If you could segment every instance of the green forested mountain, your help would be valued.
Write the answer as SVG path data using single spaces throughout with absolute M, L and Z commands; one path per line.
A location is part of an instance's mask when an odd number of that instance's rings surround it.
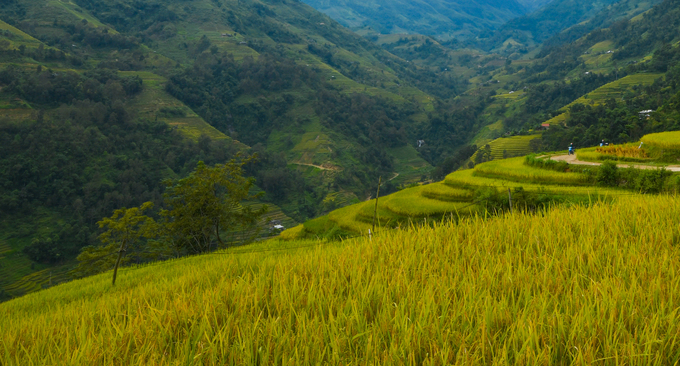
M 433 95 L 454 95 L 459 92 L 457 79 L 440 80 L 434 72 L 411 65 L 354 34 L 326 16 L 297 1 L 109 1 L 44 2 L 33 0 L 3 2 L 0 6 L 0 194 L 0 284 L 10 296 L 24 293 L 46 279 L 52 264 L 67 266 L 82 245 L 97 243 L 95 222 L 118 208 L 136 206 L 147 200 L 161 207 L 162 179 L 186 176 L 200 159 L 209 164 L 223 162 L 238 152 L 258 153 L 260 161 L 246 168 L 266 193 L 261 200 L 273 205 L 275 218 L 301 221 L 338 206 L 367 197 L 380 176 L 393 179 L 384 189 L 426 177 L 431 166 L 415 149 L 418 132 L 430 121 L 429 115 L 447 115 L 449 108 Z M 452 152 L 472 134 L 472 124 L 448 127 L 458 135 L 446 137 Z
M 603 139 L 616 143 L 635 141 L 646 133 L 678 129 L 677 115 L 678 83 L 680 79 L 680 9 L 678 0 L 667 0 L 640 16 L 615 22 L 609 28 L 596 30 L 571 43 L 546 48 L 540 58 L 531 62 L 518 61 L 510 62 L 502 69 L 496 70 L 488 81 L 481 79 L 476 92 L 492 89 L 495 94 L 496 116 L 505 131 L 525 131 L 539 128 L 542 122 L 552 125 L 535 143 L 538 149 L 554 150 L 563 148 L 573 141 L 579 146 L 592 146 Z M 654 110 L 653 114 L 640 115 L 643 110 Z
M 522 55 L 539 46 L 544 42 L 554 37 L 551 43 L 574 41 L 578 38 L 597 28 L 604 27 L 622 18 L 631 18 L 648 10 L 656 4 L 660 3 L 660 0 L 645 1 L 637 0 L 607 0 L 595 1 L 573 0 L 554 0 L 535 12 L 510 20 L 496 31 L 481 35 L 475 44 L 485 49 L 509 55 L 513 54 Z M 560 35 L 564 30 L 566 34 Z
M 529 2 L 527 8 L 514 0 L 505 1 L 491 0 L 462 1 L 456 0 L 419 0 L 415 1 L 393 0 L 375 0 L 367 1 L 345 0 L 334 1 L 328 0 L 305 0 L 305 2 L 335 19 L 345 26 L 355 29 L 369 27 L 382 34 L 399 33 L 413 33 L 429 35 L 442 39 L 460 39 L 473 37 L 478 33 L 485 30 L 494 29 L 511 19 L 526 13 L 528 8 L 534 8 L 536 2 Z

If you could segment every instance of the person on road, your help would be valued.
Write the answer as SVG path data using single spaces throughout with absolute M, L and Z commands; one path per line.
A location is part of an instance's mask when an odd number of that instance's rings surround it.
M 569 146 L 568 151 L 568 155 L 574 155 L 574 147 L 572 142 Z

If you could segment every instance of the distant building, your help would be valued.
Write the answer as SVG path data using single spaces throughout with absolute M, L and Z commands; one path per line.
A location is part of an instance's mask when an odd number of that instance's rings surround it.
M 550 124 L 548 123 L 542 123 L 541 126 L 542 129 L 548 130 L 550 128 Z
M 423 146 L 424 146 L 425 142 L 424 140 L 418 140 L 417 143 L 419 148 Z
M 639 117 L 640 119 L 645 118 L 649 118 L 654 111 L 655 110 L 644 110 L 639 112 Z

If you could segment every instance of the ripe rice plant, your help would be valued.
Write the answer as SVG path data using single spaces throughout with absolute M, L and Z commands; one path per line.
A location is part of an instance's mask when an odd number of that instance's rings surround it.
M 612 146 L 605 146 L 596 148 L 596 152 L 606 155 L 612 155 L 617 157 L 636 158 L 647 158 L 649 157 L 645 149 L 638 148 L 638 146 L 624 145 L 616 145 Z
M 442 215 L 452 213 L 462 215 L 468 215 L 478 211 L 479 207 L 470 204 L 466 202 L 449 202 L 421 197 L 415 199 L 408 197 L 396 197 L 384 203 L 387 209 L 399 215 L 411 217 L 424 217 Z
M 645 144 L 665 149 L 680 149 L 680 131 L 674 131 L 672 132 L 655 133 L 646 135 L 641 138 L 641 141 Z
M 421 191 L 421 195 L 424 197 L 438 200 L 443 201 L 468 201 L 472 199 L 473 193 L 472 191 L 466 189 L 454 188 L 445 184 L 442 182 L 438 182 L 424 186 Z
M 676 300 L 680 289 L 680 225 L 680 198 L 640 196 L 612 204 L 554 209 L 539 215 L 514 214 L 488 219 L 473 216 L 455 224 L 386 231 L 372 237 L 333 243 L 315 241 L 265 242 L 229 251 L 122 270 L 117 287 L 110 287 L 107 274 L 86 278 L 0 304 L 0 364 L 9 366 L 46 364 L 91 365 L 269 364 L 304 365 L 332 364 L 355 365 L 409 364 L 436 365 L 463 364 L 523 365 L 612 364 L 643 365 L 671 365 L 678 362 L 680 324 Z
M 305 234 L 305 228 L 303 223 L 292 228 L 284 230 L 280 235 L 282 240 L 293 240 L 303 238 Z
M 495 160 L 476 165 L 474 169 L 476 175 L 494 178 L 500 178 L 514 181 L 549 184 L 560 184 L 581 185 L 587 183 L 587 176 L 579 173 L 561 172 L 537 168 L 526 165 L 524 157 L 499 160 Z
M 474 190 L 487 187 L 493 187 L 497 189 L 505 190 L 509 188 L 516 188 L 520 187 L 529 192 L 539 191 L 563 195 L 590 196 L 595 200 L 599 197 L 613 197 L 630 194 L 630 192 L 618 189 L 606 188 L 587 186 L 572 186 L 544 185 L 511 181 L 499 179 L 488 178 L 475 175 L 475 170 L 469 169 L 467 170 L 457 171 L 450 174 L 445 178 L 445 183 L 453 187 L 464 188 Z
M 356 219 L 357 214 L 360 212 L 364 205 L 367 205 L 373 208 L 374 200 L 364 202 L 344 207 L 333 211 L 329 213 L 328 218 L 336 223 L 340 228 L 357 233 L 366 233 L 369 228 L 371 228 L 371 225 L 360 221 Z
M 530 143 L 533 139 L 540 138 L 541 134 L 535 135 L 527 135 L 499 138 L 489 143 L 491 150 L 491 156 L 495 159 L 501 159 L 516 156 L 522 156 L 531 153 L 532 149 Z

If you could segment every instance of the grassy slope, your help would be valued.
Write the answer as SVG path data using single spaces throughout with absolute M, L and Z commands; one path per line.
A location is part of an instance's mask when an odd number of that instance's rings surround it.
M 214 128 L 183 103 L 165 92 L 165 85 L 167 80 L 163 77 L 147 71 L 140 72 L 120 72 L 125 76 L 138 76 L 143 80 L 144 90 L 137 96 L 128 102 L 128 108 L 136 112 L 137 116 L 142 118 L 162 120 L 168 124 L 174 126 L 179 130 L 188 138 L 197 141 L 201 135 L 206 135 L 213 139 L 230 139 L 225 134 Z M 161 109 L 165 108 L 182 111 L 184 115 L 175 117 L 171 116 L 162 115 Z M 159 113 L 163 116 L 158 117 Z M 242 147 L 246 146 L 239 143 Z
M 218 255 L 206 255 L 121 271 L 115 288 L 110 287 L 110 272 L 0 304 L 0 362 L 4 365 L 48 364 L 138 364 L 329 364 L 366 365 L 389 364 L 592 364 L 611 357 L 631 365 L 673 364 L 677 359 L 679 325 L 675 295 L 680 289 L 680 250 L 678 246 L 680 201 L 677 197 L 638 197 L 612 204 L 554 209 L 543 215 L 507 215 L 488 220 L 473 218 L 462 223 L 379 233 L 373 237 L 329 244 L 317 241 L 268 242 Z
M 450 216 L 467 216 L 483 211 L 482 202 L 473 201 L 473 191 L 491 188 L 502 191 L 512 188 L 521 188 L 530 195 L 545 195 L 564 198 L 568 201 L 578 202 L 611 198 L 628 195 L 627 191 L 589 186 L 585 184 L 586 176 L 580 173 L 563 173 L 530 167 L 523 164 L 524 157 L 496 160 L 476 165 L 473 169 L 457 171 L 448 175 L 444 181 L 432 184 L 412 187 L 380 198 L 378 202 L 377 226 L 393 228 L 407 226 L 414 221 L 438 220 Z M 359 203 L 333 211 L 324 217 L 310 221 L 284 232 L 284 237 L 289 239 L 330 235 L 336 227 L 348 233 L 364 234 L 371 228 L 375 209 L 375 199 Z
M 640 74 L 629 75 L 618 80 L 607 84 L 581 97 L 560 109 L 562 113 L 544 122 L 552 125 L 553 124 L 564 124 L 569 115 L 568 109 L 575 104 L 581 104 L 593 106 L 604 104 L 606 100 L 611 98 L 617 100 L 622 100 L 629 93 L 633 92 L 633 87 L 642 86 L 648 86 L 654 83 L 656 79 L 663 77 L 663 74 L 644 73 Z

